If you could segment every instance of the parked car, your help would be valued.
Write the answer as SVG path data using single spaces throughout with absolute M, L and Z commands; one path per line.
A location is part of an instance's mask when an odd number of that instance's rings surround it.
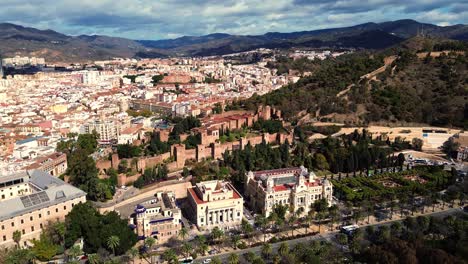
M 205 264 L 211 263 L 213 261 L 209 258 L 207 259 L 206 259 L 202 262 Z

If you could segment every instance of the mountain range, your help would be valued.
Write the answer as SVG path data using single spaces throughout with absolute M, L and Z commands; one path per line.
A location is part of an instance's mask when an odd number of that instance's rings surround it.
M 30 56 L 43 57 L 50 62 L 82 62 L 120 57 L 136 57 L 145 58 L 175 56 L 201 56 L 220 55 L 251 50 L 258 48 L 294 48 L 309 47 L 313 48 L 328 47 L 358 48 L 369 49 L 382 49 L 399 43 L 409 38 L 419 34 L 440 38 L 468 41 L 468 25 L 439 26 L 431 24 L 422 23 L 412 20 L 398 20 L 381 23 L 367 23 L 349 27 L 335 28 L 287 33 L 271 32 L 261 35 L 234 35 L 218 33 L 201 36 L 184 36 L 179 38 L 162 40 L 134 40 L 123 38 L 98 35 L 90 35 L 70 36 L 51 30 L 41 30 L 8 23 L 0 23 L 0 53 L 3 57 L 20 56 Z

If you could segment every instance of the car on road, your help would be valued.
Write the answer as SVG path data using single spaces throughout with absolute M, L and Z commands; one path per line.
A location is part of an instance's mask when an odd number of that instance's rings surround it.
M 218 252 L 218 250 L 214 249 L 211 250 L 207 252 L 211 255 L 219 253 Z
M 209 257 L 207 260 L 206 258 L 203 262 L 203 264 L 207 264 L 212 262 L 212 261 Z

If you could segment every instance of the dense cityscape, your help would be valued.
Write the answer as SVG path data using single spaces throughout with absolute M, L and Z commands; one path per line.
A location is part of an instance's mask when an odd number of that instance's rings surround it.
M 41 30 L 5 23 L 0 26 L 6 41 L 0 47 L 0 263 L 107 263 L 282 263 L 465 263 L 468 258 L 468 208 L 466 204 L 468 163 L 468 52 L 467 25 L 441 26 L 409 20 L 401 20 L 348 27 L 281 33 L 231 35 L 222 33 L 162 40 L 134 40 L 111 36 L 66 35 L 50 30 Z

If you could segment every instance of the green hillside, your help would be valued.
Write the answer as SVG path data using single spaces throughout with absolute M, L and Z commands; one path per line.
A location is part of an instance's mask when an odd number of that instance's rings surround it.
M 301 78 L 297 83 L 288 85 L 264 96 L 254 96 L 245 102 L 245 106 L 250 109 L 254 109 L 258 104 L 268 104 L 277 107 L 282 110 L 284 117 L 292 121 L 297 121 L 307 113 L 312 118 L 356 124 L 365 124 L 378 121 L 424 123 L 434 125 L 447 126 L 468 127 L 468 56 L 462 51 L 443 53 L 433 52 L 428 55 L 419 53 L 414 49 L 409 49 L 410 43 L 402 47 L 374 54 L 366 53 L 359 53 L 342 56 L 336 59 L 329 59 L 321 62 L 313 61 L 308 65 L 303 62 L 299 64 L 284 60 L 272 65 L 285 72 L 287 68 L 300 71 L 313 69 L 311 76 Z M 375 70 L 384 65 L 385 57 L 389 62 L 390 55 L 396 55 L 396 59 L 383 71 L 370 79 L 360 77 Z M 445 47 L 443 43 L 430 47 L 435 48 Z M 349 87 L 349 91 L 340 93 Z

